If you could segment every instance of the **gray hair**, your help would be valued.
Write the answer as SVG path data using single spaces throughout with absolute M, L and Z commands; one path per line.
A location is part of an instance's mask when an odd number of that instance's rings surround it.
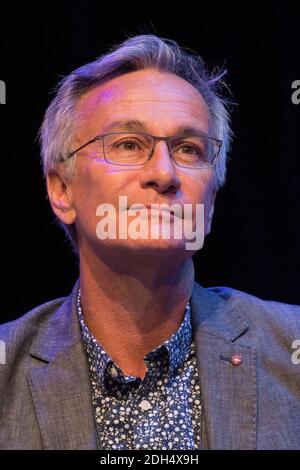
M 68 154 L 72 151 L 72 142 L 76 129 L 77 115 L 76 106 L 80 98 L 89 90 L 114 78 L 129 72 L 151 68 L 176 75 L 184 79 L 195 87 L 203 97 L 208 107 L 211 120 L 211 130 L 214 136 L 223 142 L 215 168 L 217 185 L 219 189 L 225 182 L 227 156 L 230 146 L 232 134 L 228 109 L 230 102 L 222 93 L 224 85 L 223 77 L 226 72 L 218 69 L 210 72 L 201 57 L 189 49 L 181 47 L 173 40 L 158 37 L 151 34 L 134 36 L 128 39 L 94 61 L 78 68 L 62 79 L 55 90 L 56 94 L 47 110 L 39 133 L 41 148 L 41 158 L 44 176 L 56 167 L 57 162 L 66 159 Z M 59 223 L 63 226 L 75 249 L 77 252 L 77 239 L 75 226 Z M 64 167 L 67 177 L 72 178 L 75 170 L 75 157 L 65 160 Z

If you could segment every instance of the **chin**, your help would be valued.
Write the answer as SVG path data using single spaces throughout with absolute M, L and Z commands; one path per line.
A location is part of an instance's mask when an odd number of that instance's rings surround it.
M 132 240 L 115 240 L 115 250 L 118 247 L 122 248 L 126 250 L 131 251 L 137 255 L 154 256 L 164 257 L 175 256 L 181 258 L 187 258 L 193 255 L 196 251 L 188 250 L 186 248 L 186 241 L 174 239 L 168 240 L 158 239 L 160 240 L 146 240 L 142 239 Z

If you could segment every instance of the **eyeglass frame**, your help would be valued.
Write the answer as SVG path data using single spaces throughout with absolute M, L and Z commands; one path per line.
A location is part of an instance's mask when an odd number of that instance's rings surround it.
M 152 158 L 154 151 L 156 143 L 161 140 L 166 142 L 168 148 L 169 154 L 171 158 L 177 166 L 190 169 L 193 167 L 189 167 L 182 165 L 178 164 L 174 158 L 169 143 L 170 139 L 176 138 L 187 137 L 204 137 L 211 140 L 215 141 L 218 147 L 217 151 L 213 158 L 212 163 L 202 167 L 196 167 L 192 169 L 202 169 L 214 167 L 217 159 L 218 158 L 223 141 L 214 137 L 209 136 L 205 134 L 195 133 L 187 135 L 161 136 L 155 136 L 147 133 L 139 132 L 126 132 L 115 132 L 103 134 L 99 134 L 67 155 L 65 159 L 61 158 L 61 162 L 64 162 L 71 158 L 82 149 L 98 140 L 102 139 L 103 147 L 103 152 L 104 158 L 107 163 L 122 166 L 128 166 L 132 167 L 137 166 L 144 166 Z M 106 157 L 104 147 L 104 138 L 109 135 L 140 135 L 150 137 L 153 139 L 153 145 L 151 150 L 147 159 L 144 163 L 140 164 L 122 164 L 109 161 Z

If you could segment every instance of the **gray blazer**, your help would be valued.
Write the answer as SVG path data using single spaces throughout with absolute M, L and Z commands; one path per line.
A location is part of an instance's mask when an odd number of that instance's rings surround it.
M 195 282 L 191 300 L 191 309 L 203 404 L 202 425 L 202 449 L 300 449 L 300 365 L 292 362 L 292 342 L 300 337 L 300 307 L 271 301 L 265 301 L 236 290 L 222 287 L 204 288 Z M 6 364 L 0 364 L 0 449 L 102 449 L 97 437 L 93 412 L 87 362 L 76 313 L 76 303 L 77 281 L 70 296 L 54 300 L 37 307 L 16 321 L 0 325 L 0 339 L 6 343 Z M 230 360 L 235 352 L 242 357 L 241 365 L 233 365 Z

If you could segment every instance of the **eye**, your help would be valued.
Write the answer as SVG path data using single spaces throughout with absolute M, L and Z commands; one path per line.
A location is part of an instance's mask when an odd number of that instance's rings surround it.
M 178 145 L 174 152 L 184 154 L 186 155 L 199 156 L 203 154 L 202 148 L 198 146 L 190 143 L 185 143 Z
M 114 147 L 118 149 L 120 151 L 136 151 L 141 150 L 144 148 L 144 144 L 135 139 L 125 139 L 127 140 L 119 141 L 114 143 Z
M 117 147 L 122 149 L 125 150 L 135 150 L 139 148 L 139 146 L 137 141 L 129 140 L 125 140 L 127 141 L 123 141 L 116 144 Z
M 192 154 L 196 152 L 197 153 L 199 153 L 199 149 L 198 149 L 193 146 L 189 144 L 185 144 L 180 147 L 184 154 L 185 153 Z

